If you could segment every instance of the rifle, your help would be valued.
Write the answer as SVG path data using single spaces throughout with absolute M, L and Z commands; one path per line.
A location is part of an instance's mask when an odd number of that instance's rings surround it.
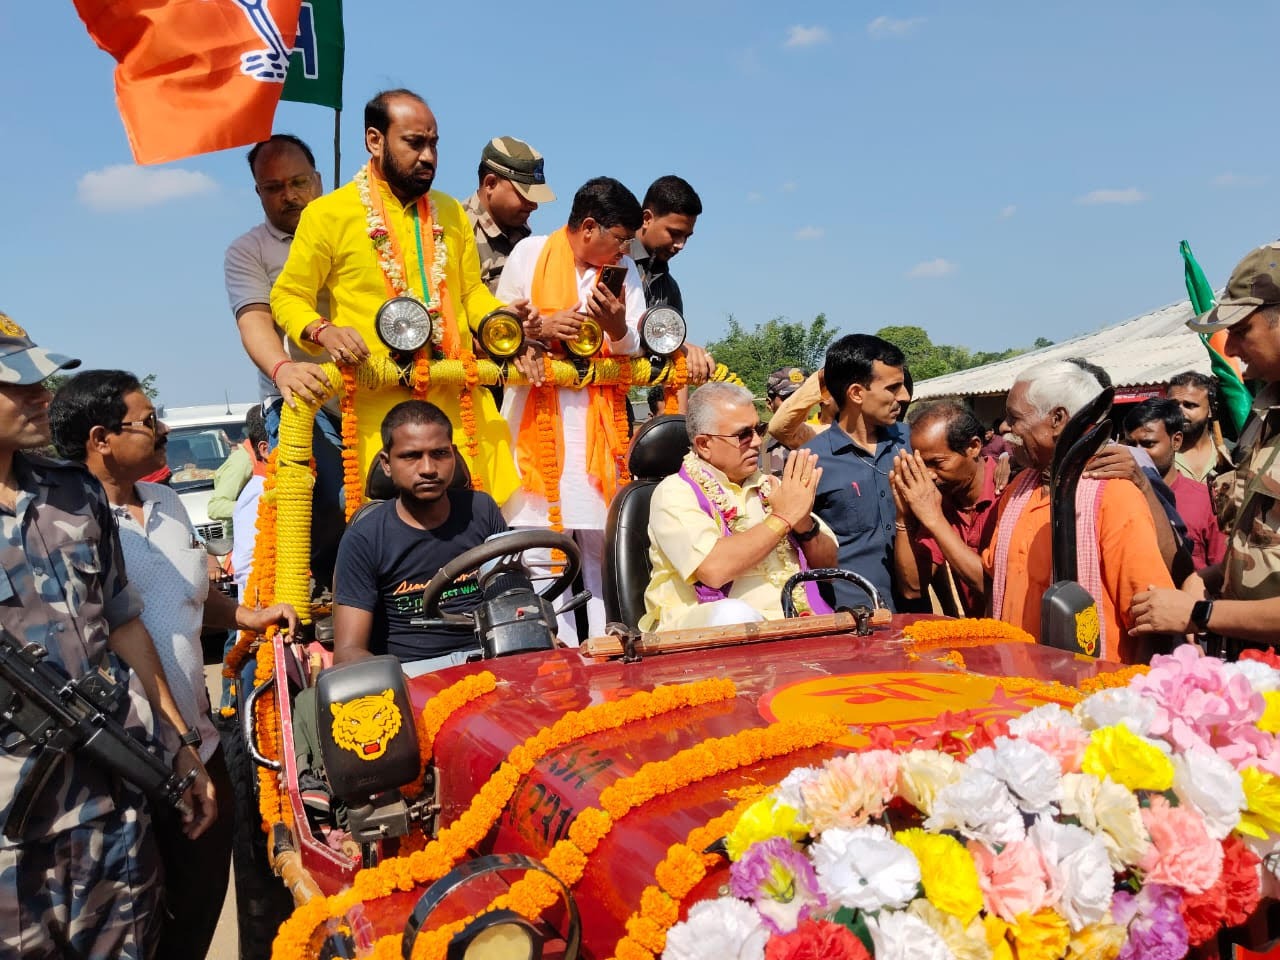
M 73 681 L 59 666 L 46 661 L 47 650 L 37 644 L 23 644 L 6 631 L 0 628 L 0 727 L 18 730 L 36 749 L 35 764 L 19 785 L 3 832 L 9 840 L 21 840 L 31 813 L 57 767 L 73 751 L 142 789 L 147 795 L 171 805 L 185 816 L 191 811 L 183 795 L 195 778 L 194 771 L 181 778 L 113 718 L 127 691 L 99 669 Z

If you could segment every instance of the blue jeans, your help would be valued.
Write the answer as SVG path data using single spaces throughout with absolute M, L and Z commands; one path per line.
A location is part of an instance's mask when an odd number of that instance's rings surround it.
M 311 538 L 311 569 L 317 585 L 331 588 L 338 546 L 345 525 L 341 427 L 340 420 L 321 408 L 316 415 L 313 436 L 313 453 L 316 463 L 316 480 L 313 492 Z M 282 400 L 276 400 L 265 412 L 265 423 L 270 450 L 278 446 Z

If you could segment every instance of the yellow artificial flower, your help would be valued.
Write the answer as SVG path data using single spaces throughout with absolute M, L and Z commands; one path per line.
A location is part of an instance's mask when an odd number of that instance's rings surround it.
M 907 911 L 927 924 L 944 942 L 955 960 L 993 960 L 993 951 L 987 937 L 987 932 L 981 919 L 975 918 L 966 925 L 954 915 L 941 910 L 924 898 L 918 898 L 910 904 Z
M 1094 730 L 1085 751 L 1082 770 L 1101 779 L 1106 777 L 1132 790 L 1164 791 L 1173 787 L 1174 769 L 1169 757 L 1154 744 L 1132 733 L 1123 723 Z
M 803 838 L 808 832 L 808 827 L 798 822 L 798 811 L 790 806 L 776 803 L 770 798 L 766 797 L 755 802 L 745 811 L 734 829 L 727 836 L 725 841 L 730 860 L 737 861 L 749 847 L 758 842 L 781 836 L 793 841 Z
M 1019 960 L 1057 960 L 1064 955 L 1070 942 L 1070 928 L 1065 918 L 1050 908 L 1045 908 L 1034 914 L 1020 914 L 1015 925 L 1011 927 L 1015 953 Z
M 1126 927 L 1112 923 L 1098 923 L 1087 926 L 1071 936 L 1068 947 L 1067 960 L 1115 960 L 1126 941 Z
M 1280 833 L 1280 777 L 1254 767 L 1248 767 L 1240 771 L 1246 804 L 1246 809 L 1237 828 L 1237 832 L 1264 840 L 1270 834 Z
M 918 827 L 896 833 L 895 839 L 914 853 L 919 863 L 925 894 L 929 902 L 939 909 L 956 916 L 966 927 L 982 909 L 983 899 L 976 866 L 970 852 L 953 837 L 943 834 L 932 834 Z
M 1258 728 L 1265 732 L 1274 734 L 1280 732 L 1280 691 L 1267 691 L 1262 694 L 1265 702 L 1264 713 L 1257 723 Z

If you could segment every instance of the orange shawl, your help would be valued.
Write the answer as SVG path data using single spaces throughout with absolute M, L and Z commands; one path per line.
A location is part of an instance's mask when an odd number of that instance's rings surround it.
M 517 443 L 517 458 L 524 489 L 547 498 L 552 529 L 560 529 L 559 482 L 564 466 L 564 452 L 557 388 L 549 383 L 541 387 L 532 387 L 521 421 Z M 601 493 L 606 505 L 612 500 L 618 486 L 619 466 L 627 438 L 619 433 L 616 416 L 617 387 L 587 387 L 590 400 L 587 423 L 587 470 L 592 483 Z M 542 314 L 580 307 L 576 264 L 565 226 L 549 236 L 538 258 L 531 283 L 531 300 Z

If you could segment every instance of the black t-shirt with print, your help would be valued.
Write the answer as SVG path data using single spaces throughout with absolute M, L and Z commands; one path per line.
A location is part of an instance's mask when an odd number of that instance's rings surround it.
M 409 622 L 422 615 L 422 592 L 437 570 L 492 535 L 508 529 L 496 502 L 487 494 L 464 489 L 446 491 L 450 501 L 450 515 L 444 524 L 428 532 L 411 526 L 397 515 L 396 500 L 389 500 L 366 512 L 344 535 L 340 545 L 335 573 L 335 602 L 374 613 L 369 650 L 375 654 L 392 653 L 404 662 L 435 657 L 476 645 L 471 634 L 428 631 Z M 440 605 L 442 611 L 465 614 L 476 608 L 479 590 L 473 576 L 446 593 Z

